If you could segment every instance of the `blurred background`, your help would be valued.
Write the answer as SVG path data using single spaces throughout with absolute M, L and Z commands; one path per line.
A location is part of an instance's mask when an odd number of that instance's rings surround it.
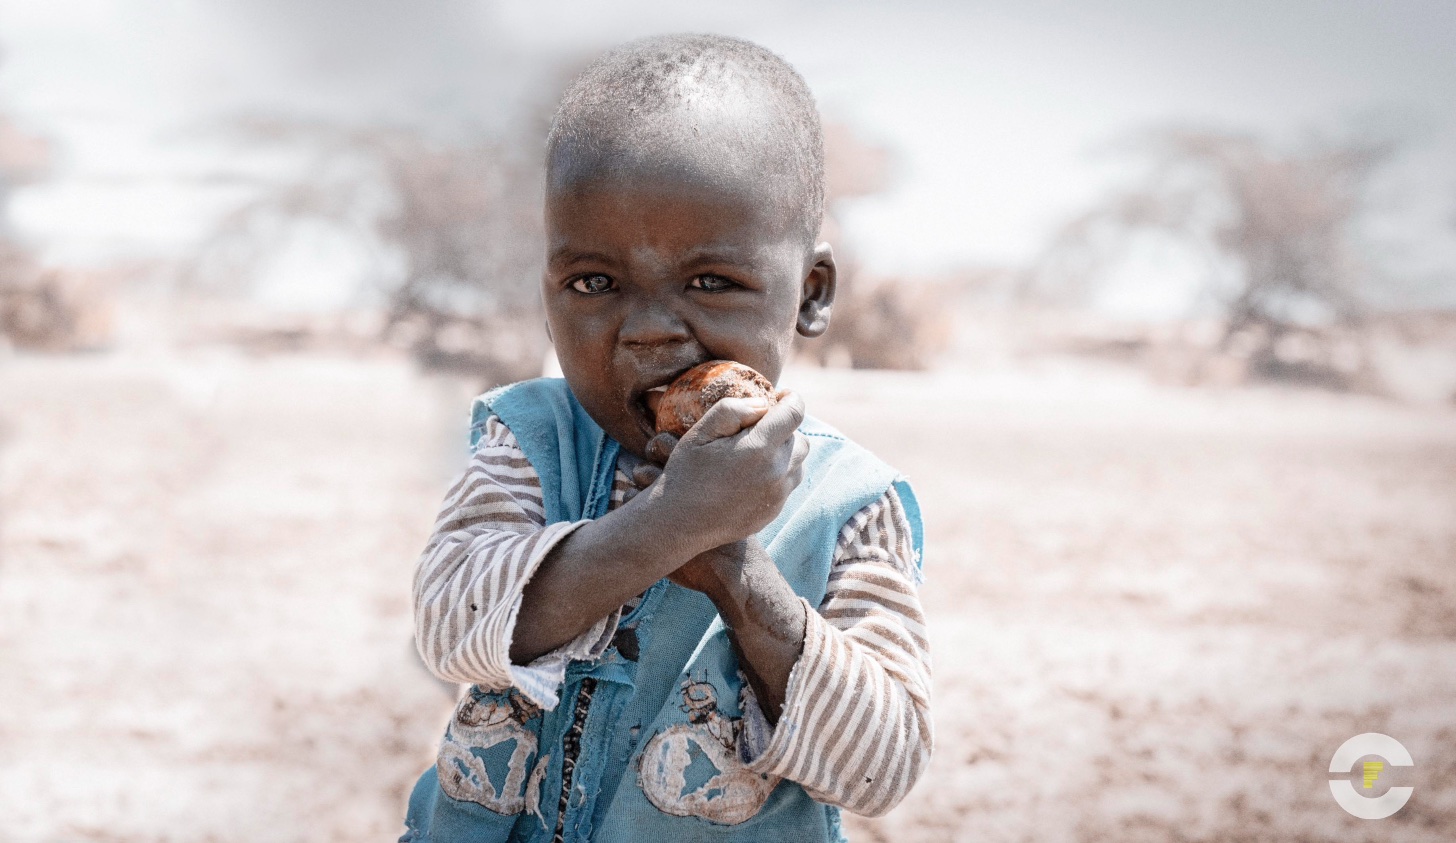
M 844 271 L 830 335 L 804 347 L 784 379 L 821 416 L 901 468 L 917 485 L 927 515 L 927 602 L 936 670 L 937 752 L 929 775 L 890 816 L 848 821 L 855 840 L 1449 840 L 1456 828 L 1456 280 L 1456 6 L 1438 0 L 1163 3 L 493 2 L 88 0 L 59 4 L 0 1 L 0 841 L 366 840 L 398 836 L 408 787 L 430 762 L 453 698 L 420 667 L 410 640 L 409 578 L 441 497 L 462 464 L 469 397 L 552 365 L 536 290 L 542 257 L 539 193 L 543 138 L 559 89 L 602 48 L 642 34 L 702 30 L 749 37 L 787 57 L 816 91 L 829 133 L 829 238 Z M 1376 781 L 1417 788 L 1403 812 L 1377 823 L 1347 816 L 1328 794 L 1328 759 L 1346 738 L 1370 730 L 1395 736 L 1417 761 Z

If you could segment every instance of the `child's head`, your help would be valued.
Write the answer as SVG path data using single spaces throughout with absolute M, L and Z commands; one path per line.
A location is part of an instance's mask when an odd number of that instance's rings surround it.
M 543 295 L 555 348 L 570 387 L 594 420 L 629 450 L 641 456 L 653 427 L 643 394 L 698 363 L 713 359 L 739 360 L 776 381 L 797 333 L 816 337 L 827 328 L 836 272 L 828 244 L 816 243 L 823 212 L 823 144 L 817 109 L 804 81 L 784 60 L 751 43 L 718 36 L 671 36 L 635 42 L 610 53 L 589 67 L 567 90 L 551 128 L 547 164 L 546 218 L 548 249 Z

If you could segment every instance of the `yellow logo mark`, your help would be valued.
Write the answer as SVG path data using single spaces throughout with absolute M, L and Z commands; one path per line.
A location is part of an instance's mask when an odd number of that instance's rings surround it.
M 1415 763 L 1406 748 L 1389 736 L 1378 733 L 1365 733 L 1351 738 L 1339 747 L 1330 762 L 1329 773 L 1363 773 L 1364 789 L 1373 790 L 1374 783 L 1386 767 L 1412 767 Z M 1391 816 L 1403 808 L 1413 794 L 1413 786 L 1389 787 L 1382 796 L 1362 795 L 1352 779 L 1330 779 L 1329 784 L 1332 795 L 1341 808 L 1354 816 L 1364 819 L 1379 819 Z M 1380 756 L 1384 761 L 1357 763 L 1362 756 Z
M 1363 775 L 1363 785 L 1364 789 L 1372 789 L 1375 781 L 1378 777 L 1384 766 L 1383 762 L 1377 761 L 1366 761 L 1363 766 L 1364 770 Z

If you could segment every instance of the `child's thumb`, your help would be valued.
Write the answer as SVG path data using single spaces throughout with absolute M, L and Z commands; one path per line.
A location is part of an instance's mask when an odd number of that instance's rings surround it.
M 773 402 L 765 398 L 732 398 L 723 399 L 712 405 L 684 436 L 682 440 L 700 443 L 733 436 L 756 423 L 769 410 Z

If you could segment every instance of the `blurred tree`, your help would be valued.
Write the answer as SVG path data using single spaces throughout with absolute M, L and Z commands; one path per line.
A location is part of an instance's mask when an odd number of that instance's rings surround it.
M 1210 130 L 1168 129 L 1140 138 L 1132 148 L 1152 162 L 1141 182 L 1110 197 L 1068 223 L 1054 239 L 1031 278 L 1030 291 L 1074 300 L 1093 291 L 1142 234 L 1153 233 L 1171 238 L 1205 259 L 1204 292 L 1224 313 L 1224 328 L 1214 353 L 1235 352 L 1246 358 L 1250 375 L 1300 378 L 1349 387 L 1369 374 L 1361 353 L 1350 342 L 1366 317 L 1369 304 L 1362 292 L 1375 277 L 1356 249 L 1355 225 L 1374 171 L 1391 156 L 1396 146 L 1390 139 L 1363 137 L 1318 140 L 1295 150 L 1281 150 L 1248 135 Z
M 543 240 L 539 201 L 539 145 L 526 138 L 479 137 L 446 142 L 411 128 L 355 128 L 297 120 L 256 118 L 237 122 L 234 130 L 249 143 L 285 145 L 306 150 L 310 161 L 297 178 L 274 185 L 226 216 L 193 260 L 187 277 L 194 283 L 244 287 L 271 250 L 303 219 L 318 219 L 363 232 L 402 258 L 400 273 L 383 277 L 386 315 L 383 339 L 405 346 L 427 367 L 466 373 L 493 384 L 538 375 L 548 346 L 537 288 Z
M 43 180 L 50 171 L 51 147 L 47 140 L 23 130 L 8 117 L 0 115 L 0 336 L 19 347 L 32 348 L 64 347 L 74 331 L 75 315 L 52 274 L 43 272 L 29 246 L 19 240 L 10 223 L 9 203 L 16 188 Z

